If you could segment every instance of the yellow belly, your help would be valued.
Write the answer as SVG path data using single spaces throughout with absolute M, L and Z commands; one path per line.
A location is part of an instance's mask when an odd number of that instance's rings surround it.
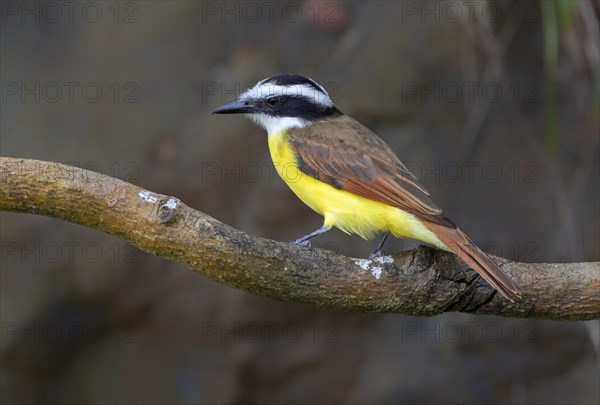
M 312 209 L 324 217 L 324 225 L 329 228 L 336 227 L 349 234 L 357 234 L 366 239 L 370 239 L 378 234 L 390 232 L 397 237 L 418 239 L 445 249 L 444 244 L 412 215 L 398 208 L 379 202 L 361 197 L 343 190 L 338 189 L 301 172 L 298 167 L 297 160 L 284 132 L 269 134 L 269 147 L 272 159 L 277 172 L 284 181 L 301 200 Z

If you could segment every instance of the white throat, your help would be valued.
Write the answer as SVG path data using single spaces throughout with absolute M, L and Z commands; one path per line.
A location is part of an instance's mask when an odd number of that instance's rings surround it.
M 247 114 L 248 117 L 266 130 L 269 136 L 285 131 L 291 128 L 301 128 L 312 124 L 311 122 L 301 118 L 295 117 L 276 117 L 263 114 Z

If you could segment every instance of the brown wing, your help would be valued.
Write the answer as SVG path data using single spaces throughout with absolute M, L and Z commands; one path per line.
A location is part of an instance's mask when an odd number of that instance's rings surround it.
M 421 219 L 449 226 L 454 226 L 442 213 L 432 200 L 429 193 L 383 141 L 367 128 L 350 117 L 344 116 L 338 118 L 318 122 L 301 130 L 293 129 L 289 131 L 289 139 L 298 159 L 300 171 L 335 187 L 363 197 L 403 209 Z

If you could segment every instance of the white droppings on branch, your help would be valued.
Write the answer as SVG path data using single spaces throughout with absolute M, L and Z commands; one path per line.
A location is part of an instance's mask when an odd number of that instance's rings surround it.
M 174 197 L 169 197 L 169 198 L 163 205 L 168 208 L 171 209 L 176 209 L 180 202 L 180 200 Z
M 143 191 L 139 192 L 139 195 L 142 200 L 149 203 L 156 203 L 158 199 L 157 195 L 151 192 L 147 191 Z
M 358 266 L 367 271 L 370 271 L 374 275 L 376 279 L 380 278 L 383 268 L 386 263 L 393 263 L 393 258 L 389 256 L 383 256 L 370 259 L 358 259 L 354 258 L 353 260 Z

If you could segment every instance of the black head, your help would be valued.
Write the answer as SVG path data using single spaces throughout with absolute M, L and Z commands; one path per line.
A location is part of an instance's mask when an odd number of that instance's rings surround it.
M 303 126 L 319 120 L 342 114 L 334 105 L 325 89 L 320 85 L 310 78 L 298 75 L 279 75 L 262 80 L 235 100 L 220 107 L 213 111 L 214 114 L 233 114 L 240 113 L 249 114 L 251 118 L 268 130 L 272 127 L 274 119 L 286 119 L 297 124 L 291 126 Z

